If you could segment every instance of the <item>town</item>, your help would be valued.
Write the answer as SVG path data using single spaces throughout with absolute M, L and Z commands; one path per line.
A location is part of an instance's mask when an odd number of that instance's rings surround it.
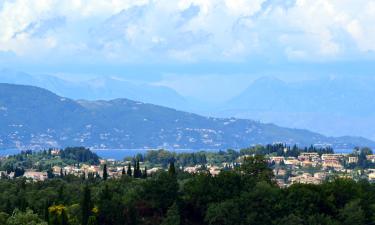
M 22 152 L 18 155 L 0 157 L 1 179 L 13 179 L 19 177 L 23 177 L 31 181 L 43 181 L 49 178 L 71 175 L 85 178 L 94 177 L 103 177 L 104 166 L 109 178 L 116 179 L 125 175 L 134 176 L 138 173 L 139 177 L 150 176 L 158 171 L 167 170 L 169 164 L 172 160 L 179 171 L 192 174 L 201 173 L 208 173 L 216 177 L 221 171 L 235 169 L 240 166 L 244 158 L 259 154 L 264 156 L 273 172 L 275 181 L 279 187 L 287 187 L 295 183 L 310 184 L 318 184 L 338 178 L 348 178 L 358 181 L 364 179 L 375 183 L 375 156 L 370 148 L 355 148 L 352 153 L 333 153 L 333 150 L 328 148 L 314 147 L 299 149 L 295 146 L 291 147 L 281 144 L 274 144 L 266 146 L 256 146 L 238 151 L 231 150 L 214 152 L 176 153 L 163 150 L 150 150 L 145 155 L 139 154 L 133 157 L 128 157 L 123 160 L 107 159 L 101 159 L 89 150 L 84 148 L 67 148 L 67 151 L 89 154 L 94 159 L 76 160 L 65 160 L 67 154 L 62 154 L 65 150 L 53 149 L 36 152 L 28 151 Z

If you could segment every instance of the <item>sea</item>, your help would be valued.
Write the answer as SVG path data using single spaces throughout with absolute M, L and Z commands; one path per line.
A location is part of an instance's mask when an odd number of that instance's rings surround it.
M 144 154 L 148 151 L 150 150 L 146 149 L 92 149 L 92 151 L 96 153 L 99 157 L 106 159 L 122 160 L 126 157 L 132 157 L 140 153 L 140 154 Z M 9 149 L 7 150 L 0 150 L 0 157 L 8 156 L 10 155 L 14 155 L 19 153 L 23 150 L 15 149 Z M 346 154 L 350 153 L 354 150 L 352 149 L 334 149 L 335 153 L 346 153 Z M 180 153 L 184 152 L 186 153 L 191 152 L 195 152 L 198 150 L 184 149 L 182 150 L 172 150 L 175 152 Z M 219 150 L 209 150 L 207 151 L 214 152 Z

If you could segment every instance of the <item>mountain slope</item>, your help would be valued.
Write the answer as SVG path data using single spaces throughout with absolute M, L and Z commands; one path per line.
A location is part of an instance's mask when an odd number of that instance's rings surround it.
M 254 144 L 266 144 L 276 142 L 284 142 L 290 144 L 308 145 L 313 144 L 332 144 L 336 147 L 350 147 L 358 145 L 375 146 L 375 143 L 366 139 L 353 137 L 331 138 L 304 130 L 283 128 L 272 124 L 264 124 L 249 120 L 229 118 L 230 119 L 209 118 L 164 107 L 123 99 L 118 99 L 107 101 L 75 101 L 58 96 L 44 89 L 28 86 L 5 84 L 0 84 L 0 148 L 25 148 L 58 147 L 83 145 L 88 147 L 101 148 L 149 148 L 202 149 L 214 149 L 237 148 L 245 147 Z
M 245 90 L 244 92 L 227 103 L 220 109 L 216 116 L 234 116 L 242 118 L 250 118 L 262 121 L 276 123 L 283 126 L 294 127 L 301 127 L 305 128 L 329 135 L 357 135 L 375 139 L 375 128 L 368 125 L 375 122 L 375 117 L 373 111 L 375 107 L 375 101 L 373 97 L 375 94 L 375 78 L 363 76 L 356 78 L 340 77 L 333 79 L 325 78 L 313 80 L 290 83 L 285 82 L 271 78 L 263 78 L 256 81 Z
M 140 84 L 121 79 L 121 78 L 108 76 L 78 81 L 70 81 L 50 75 L 33 75 L 2 68 L 0 71 L 0 83 L 8 83 L 24 85 L 32 85 L 50 90 L 62 96 L 74 99 L 80 99 L 97 100 L 99 99 L 106 100 L 123 97 L 139 101 L 161 105 L 176 108 L 186 108 L 187 100 L 172 89 L 167 87 L 147 84 Z

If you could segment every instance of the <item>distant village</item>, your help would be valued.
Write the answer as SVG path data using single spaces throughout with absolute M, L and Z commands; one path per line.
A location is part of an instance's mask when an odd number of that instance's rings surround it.
M 266 155 L 269 165 L 272 169 L 274 174 L 275 180 L 280 187 L 287 187 L 293 184 L 299 183 L 308 184 L 319 184 L 325 181 L 336 178 L 350 178 L 356 180 L 366 179 L 370 182 L 375 182 L 375 168 L 370 167 L 366 168 L 360 167 L 359 164 L 362 159 L 358 155 L 339 153 L 341 154 L 320 154 L 317 152 L 301 152 L 298 157 L 288 156 L 280 156 Z M 129 168 L 132 169 L 130 173 L 134 173 L 133 161 L 120 161 L 112 159 L 100 159 L 99 164 L 95 165 L 84 163 L 77 163 L 63 166 L 55 165 L 51 167 L 50 171 L 39 171 L 35 169 L 25 169 L 20 176 L 16 176 L 17 171 L 0 171 L 0 179 L 12 179 L 16 177 L 23 177 L 30 181 L 43 181 L 51 177 L 71 175 L 87 178 L 89 175 L 103 177 L 103 167 L 105 164 L 109 178 L 113 179 L 120 178 L 125 174 L 129 174 Z M 245 157 L 249 157 L 252 155 L 241 155 L 233 162 L 223 162 L 219 164 L 213 164 L 209 163 L 186 166 L 179 166 L 179 170 L 189 173 L 194 173 L 207 172 L 214 176 L 218 175 L 221 171 L 235 168 L 240 165 Z M 140 165 L 140 169 L 150 175 L 166 168 L 161 166 L 146 167 L 150 165 L 146 162 L 138 162 Z M 369 165 L 375 165 L 375 154 L 366 154 L 364 161 Z M 50 150 L 50 154 L 55 157 L 60 157 L 60 149 Z M 0 157 L 0 163 L 6 160 L 9 156 L 5 157 Z

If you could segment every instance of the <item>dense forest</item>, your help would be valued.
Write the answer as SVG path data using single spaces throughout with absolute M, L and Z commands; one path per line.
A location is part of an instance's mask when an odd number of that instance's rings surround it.
M 99 165 L 99 157 L 94 153 L 88 149 L 83 147 L 69 147 L 61 150 L 51 150 L 53 149 L 38 151 L 33 151 L 29 150 L 23 151 L 19 154 L 7 156 L 6 159 L 0 160 L 0 171 L 5 171 L 8 173 L 15 172 L 15 176 L 22 175 L 25 169 L 33 169 L 37 171 L 50 171 L 52 166 L 60 166 L 73 165 L 83 163 L 91 165 Z
M 375 220 L 375 185 L 362 181 L 356 182 L 349 179 L 338 179 L 318 185 L 295 184 L 287 188 L 280 188 L 274 183 L 272 170 L 263 156 L 258 155 L 245 158 L 240 167 L 224 171 L 215 177 L 204 171 L 194 174 L 190 174 L 180 171 L 171 161 L 168 171 L 161 171 L 150 176 L 134 177 L 124 172 L 121 179 L 107 179 L 105 170 L 102 177 L 92 176 L 86 178 L 69 175 L 57 177 L 41 182 L 29 182 L 22 178 L 0 180 L 0 224 L 9 225 L 115 225 L 134 224 L 145 225 L 149 224 L 176 225 L 233 225 L 249 224 L 260 225 L 280 224 L 320 225 L 331 224 L 358 225 L 373 224 Z

